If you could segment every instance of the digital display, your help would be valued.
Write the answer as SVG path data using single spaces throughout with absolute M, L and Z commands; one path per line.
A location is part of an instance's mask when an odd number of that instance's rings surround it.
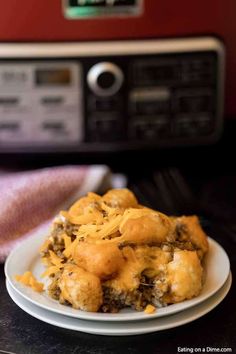
M 94 17 L 114 15 L 138 15 L 141 11 L 142 0 L 64 0 L 64 6 L 65 14 L 67 18 L 73 18 Z
M 70 70 L 66 68 L 53 69 L 49 68 L 51 69 L 36 69 L 35 73 L 35 77 L 36 85 L 41 86 L 61 86 L 70 85 L 71 81 L 71 72 Z
M 87 6 L 94 7 L 101 6 L 105 7 L 108 6 L 127 6 L 136 5 L 137 1 L 135 0 L 69 0 L 69 6 L 74 7 L 83 7 L 83 8 Z

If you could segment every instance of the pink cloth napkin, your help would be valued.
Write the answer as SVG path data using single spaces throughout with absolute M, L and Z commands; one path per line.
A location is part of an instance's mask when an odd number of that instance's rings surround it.
M 30 171 L 13 172 L 1 171 L 0 174 L 0 262 L 3 262 L 13 247 L 20 242 L 30 236 L 41 228 L 44 229 L 46 224 L 49 224 L 58 211 L 69 206 L 78 198 L 90 191 L 97 191 L 104 186 L 104 181 L 108 181 L 109 173 L 109 169 L 105 166 L 62 166 Z

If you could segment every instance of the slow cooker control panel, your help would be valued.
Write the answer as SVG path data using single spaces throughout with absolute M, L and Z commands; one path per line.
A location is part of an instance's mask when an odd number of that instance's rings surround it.
M 223 94 L 224 51 L 220 42 L 214 38 L 182 40 L 142 41 L 121 42 L 54 44 L 46 45 L 40 44 L 28 45 L 0 44 L 0 151 L 63 151 L 100 151 L 165 147 L 206 143 L 216 140 L 220 134 L 222 125 Z
M 206 142 L 220 131 L 221 99 L 219 95 L 219 76 L 217 76 L 218 58 L 214 52 L 199 52 L 197 53 L 179 53 L 160 55 L 130 56 L 123 58 L 105 58 L 109 61 L 94 62 L 89 66 L 87 73 L 87 86 L 85 104 L 86 120 L 85 124 L 87 141 L 94 142 L 124 142 L 130 145 L 166 146 Z

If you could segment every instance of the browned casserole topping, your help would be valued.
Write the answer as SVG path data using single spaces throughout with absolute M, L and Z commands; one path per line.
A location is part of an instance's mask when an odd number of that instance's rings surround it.
M 91 193 L 77 201 L 68 211 L 63 211 L 55 218 L 49 237 L 41 248 L 41 255 L 46 268 L 44 275 L 51 279 L 51 283 L 48 289 L 49 295 L 60 302 L 85 311 L 116 312 L 125 307 L 131 307 L 137 310 L 142 310 L 146 309 L 146 313 L 153 313 L 153 309 L 192 298 L 198 295 L 202 288 L 202 282 L 203 272 L 202 261 L 208 250 L 208 243 L 207 238 L 198 221 L 196 216 L 169 217 L 159 212 L 140 205 L 132 192 L 127 189 L 111 190 L 103 196 Z

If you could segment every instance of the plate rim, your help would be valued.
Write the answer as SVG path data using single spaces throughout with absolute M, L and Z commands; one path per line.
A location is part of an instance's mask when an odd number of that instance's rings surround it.
M 62 325 L 62 319 L 68 319 L 68 317 L 58 314 L 52 313 L 29 302 L 15 291 L 6 278 L 6 287 L 9 294 L 14 303 L 24 311 L 33 317 L 41 321 L 57 327 L 96 335 L 117 336 L 124 336 L 139 335 L 161 331 L 182 326 L 197 319 L 202 317 L 211 311 L 223 301 L 229 292 L 232 284 L 232 273 L 230 272 L 224 285 L 212 296 L 203 302 L 193 307 L 175 314 L 171 316 L 167 316 L 163 318 L 157 318 L 147 321 L 142 322 L 144 327 L 149 322 L 157 325 L 150 328 L 145 328 L 129 330 L 130 331 L 115 329 L 116 323 L 108 323 L 107 325 L 109 329 L 100 329 L 98 321 L 84 321 L 69 317 L 69 320 L 74 322 L 76 324 Z M 34 313 L 28 309 L 26 309 L 27 305 L 18 304 L 20 302 L 14 298 L 18 297 L 23 300 L 27 304 L 28 302 L 30 306 L 37 309 L 38 311 L 42 311 L 48 313 L 52 316 L 60 317 L 60 321 L 47 320 L 43 317 Z M 81 325 L 86 322 L 89 324 L 94 323 L 99 327 L 96 329 L 85 329 L 82 327 L 78 328 L 78 320 Z M 161 328 L 158 325 L 158 321 L 160 326 L 160 321 L 167 321 Z M 174 319 L 176 322 L 168 323 L 168 318 L 169 317 L 170 321 Z M 11 291 L 16 293 L 12 296 Z M 134 322 L 130 322 L 130 327 Z
M 33 234 L 32 236 L 22 242 L 12 250 L 5 263 L 4 269 L 6 278 L 10 281 L 9 282 L 16 292 L 35 305 L 49 311 L 59 314 L 79 319 L 96 321 L 100 322 L 104 321 L 115 322 L 125 321 L 129 322 L 138 320 L 143 321 L 150 319 L 150 315 L 144 313 L 143 311 L 141 312 L 136 311 L 132 313 L 132 317 L 129 317 L 130 313 L 107 314 L 99 313 L 87 312 L 80 310 L 75 310 L 75 313 L 67 311 L 68 307 L 65 306 L 58 303 L 56 303 L 57 307 L 59 305 L 64 307 L 62 309 L 50 306 L 39 302 L 35 300 L 25 293 L 21 291 L 20 287 L 18 287 L 16 282 L 13 280 L 9 274 L 9 270 L 11 263 L 19 249 L 24 248 L 28 242 L 32 242 L 35 237 Z M 208 237 L 209 243 L 214 245 L 217 249 L 221 251 L 225 258 L 227 262 L 226 266 L 227 270 L 227 274 L 225 275 L 224 279 L 215 289 L 201 297 L 201 293 L 196 297 L 192 299 L 184 301 L 180 303 L 174 304 L 168 306 L 169 311 L 167 312 L 164 311 L 160 313 L 160 308 L 155 313 L 151 315 L 152 319 L 159 318 L 171 315 L 185 310 L 197 305 L 202 302 L 206 300 L 213 295 L 222 287 L 226 280 L 229 274 L 230 270 L 230 261 L 228 256 L 226 252 L 222 246 L 216 241 L 210 237 Z M 40 231 L 39 235 L 41 236 L 40 242 L 41 241 L 48 236 L 44 234 L 43 236 Z M 31 256 L 31 261 L 39 256 L 33 253 Z M 185 303 L 185 308 L 178 308 L 184 303 Z M 49 297 L 48 296 L 48 300 L 55 301 Z M 69 308 L 73 311 L 75 309 Z

